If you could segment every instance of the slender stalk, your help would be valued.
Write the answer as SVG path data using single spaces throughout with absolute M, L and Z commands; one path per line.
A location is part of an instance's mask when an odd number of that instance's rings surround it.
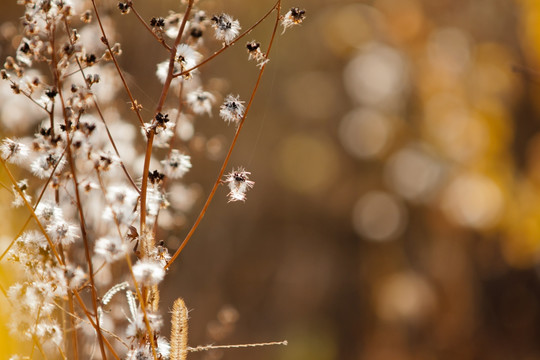
M 132 263 L 129 254 L 126 253 L 125 257 L 132 280 L 136 291 L 137 297 L 141 306 L 143 313 L 143 317 L 148 334 L 152 334 L 151 328 L 146 310 L 146 303 L 144 295 L 140 292 L 138 284 L 133 272 L 132 267 Z M 102 178 L 98 169 L 95 169 L 100 186 L 106 201 L 107 197 L 107 193 L 106 188 L 102 180 Z M 124 238 L 121 232 L 120 228 L 120 224 L 118 220 L 115 212 L 113 210 L 113 216 L 116 227 L 120 237 Z M 153 337 L 149 335 L 151 346 L 153 350 L 153 354 L 156 355 L 155 358 L 157 357 L 155 350 L 155 346 L 154 342 Z
M 161 111 L 165 101 L 173 78 L 174 64 L 176 56 L 176 48 L 180 43 L 185 26 L 193 6 L 194 0 L 189 0 L 184 16 L 172 49 L 169 61 L 168 73 L 155 111 L 156 116 Z M 143 234 L 146 221 L 146 203 L 148 176 L 153 140 L 155 133 L 154 129 L 150 129 L 148 135 L 148 139 L 142 176 L 141 195 L 141 205 L 140 228 L 140 233 Z
M 70 317 L 70 321 L 72 329 L 73 329 L 71 333 L 72 342 L 72 346 L 73 350 L 74 360 L 78 360 L 79 358 L 78 341 L 77 333 L 78 334 L 75 322 L 75 320 L 71 315 Z M 68 295 L 68 301 L 69 311 L 74 314 L 74 309 L 73 294 L 70 292 Z
M 51 113 L 52 115 L 52 111 L 48 110 L 47 107 L 39 103 L 29 94 L 25 91 L 19 88 L 19 90 L 18 91 L 31 101 L 33 103 L 46 112 L 50 115 Z M 12 88 L 14 87 L 18 87 L 18 86 L 15 82 L 10 79 L 9 80 L 10 84 L 11 83 Z
M 128 86 L 122 71 L 111 48 L 102 23 L 96 4 L 95 0 L 92 0 L 92 4 L 95 12 L 102 35 L 101 41 L 105 44 L 107 48 L 122 82 L 127 94 L 130 99 L 133 108 L 136 114 L 142 127 L 145 124 L 141 116 L 139 109 L 131 91 Z
M 264 346 L 283 345 L 285 346 L 289 343 L 285 340 L 283 341 L 271 342 L 261 343 L 245 344 L 223 345 L 214 345 L 198 346 L 194 348 L 188 347 L 188 351 L 193 352 L 212 350 L 219 349 L 241 348 L 258 347 Z
M 98 324 L 96 324 L 92 318 L 93 316 L 88 310 L 85 305 L 80 295 L 77 291 L 73 291 L 73 293 L 79 304 L 79 305 L 87 317 L 90 322 L 92 326 L 97 331 L 99 327 Z M 120 360 L 119 356 L 118 355 L 108 340 L 103 336 L 102 335 L 102 339 L 104 343 L 107 347 L 109 351 L 113 356 L 116 360 Z
M 127 3 L 137 18 L 143 25 L 152 35 L 154 38 L 170 52 L 171 50 L 171 46 L 167 45 L 164 39 L 157 36 L 152 30 L 146 22 L 136 10 L 132 2 Z
M 81 322 L 85 322 L 91 326 L 93 326 L 93 323 L 78 316 L 74 313 L 62 307 L 55 303 L 56 307 L 57 307 L 62 311 L 64 312 L 74 320 L 77 320 Z M 105 329 L 101 330 L 116 340 L 120 343 L 127 349 L 129 348 L 129 345 L 119 337 L 119 336 L 112 332 Z
M 77 177 L 76 167 L 71 147 L 70 127 L 62 90 L 61 84 L 58 81 L 57 86 L 58 94 L 61 101 L 64 119 L 64 123 L 66 127 L 65 135 L 67 142 L 67 146 L 66 151 L 68 163 L 70 164 L 71 174 L 73 182 L 76 199 L 76 207 L 78 212 L 81 235 L 83 242 L 91 287 L 92 301 L 96 319 L 97 327 L 98 340 L 100 347 L 102 358 L 106 360 L 107 358 L 103 342 L 103 335 L 100 328 L 97 311 L 98 306 L 97 301 L 97 293 L 94 279 L 92 259 L 91 259 L 89 242 L 86 230 L 86 223 L 79 191 L 79 183 Z M 57 64 L 53 64 L 54 67 Z

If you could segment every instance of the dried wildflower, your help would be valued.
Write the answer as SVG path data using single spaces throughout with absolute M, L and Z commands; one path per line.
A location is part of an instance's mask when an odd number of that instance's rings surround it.
M 56 219 L 63 219 L 63 212 L 61 208 L 52 203 L 43 201 L 38 204 L 35 211 L 36 215 L 41 222 L 45 225 L 49 224 Z
M 99 74 L 88 74 L 86 77 L 86 81 L 90 86 L 94 84 L 99 82 L 101 79 Z
M 31 164 L 31 169 L 34 175 L 42 179 L 48 178 L 51 174 L 56 165 L 56 171 L 61 171 L 65 163 L 65 159 L 62 159 L 61 155 L 54 153 L 47 154 L 46 153 L 41 155 L 35 160 Z
M 19 207 L 24 205 L 24 201 L 23 199 L 17 190 L 17 188 L 19 188 L 27 202 L 30 203 L 32 202 L 32 196 L 28 195 L 25 190 L 28 190 L 28 180 L 26 179 L 22 179 L 24 180 L 17 181 L 17 187 L 15 187 L 15 185 L 10 186 L 13 193 L 13 201 L 11 202 L 11 206 L 15 207 Z
M 55 98 L 58 93 L 57 89 L 55 88 L 45 89 L 45 95 L 51 100 Z
M 257 56 L 257 52 L 260 52 L 260 43 L 254 40 L 252 41 L 247 43 L 246 46 L 249 56 L 249 60 Z
M 169 65 L 169 61 L 167 60 L 157 64 L 156 74 L 161 83 L 165 83 L 165 81 L 168 75 Z M 185 57 L 184 59 L 176 58 L 180 61 L 175 61 L 173 65 L 173 74 L 177 75 L 188 69 L 196 65 L 192 62 L 193 66 L 188 66 L 188 62 Z M 198 70 L 196 69 L 187 73 L 182 76 L 183 79 L 187 80 L 191 79 L 193 74 Z M 177 76 L 173 79 L 173 83 L 181 78 Z
M 28 186 L 28 182 L 27 178 L 22 180 L 18 181 L 16 185 L 19 188 L 23 195 L 26 200 L 26 202 L 31 203 L 32 198 L 31 196 L 27 194 Z M 14 200 L 12 202 L 12 206 L 15 207 L 19 207 L 24 205 L 25 203 L 23 199 L 17 190 L 17 189 L 14 184 L 13 186 L 12 184 L 12 191 L 14 196 Z
M 29 39 L 25 38 L 23 38 L 16 53 L 16 59 L 19 64 L 22 64 L 28 67 L 32 66 L 33 58 L 33 52 L 30 44 L 32 43 Z
M 174 134 L 172 128 L 174 128 L 174 122 L 173 124 L 169 124 L 166 128 L 156 132 L 154 139 L 154 146 L 160 148 L 168 148 L 170 145 L 170 141 Z
M 161 163 L 163 166 L 163 170 L 166 175 L 172 179 L 177 179 L 183 177 L 185 173 L 191 169 L 192 165 L 190 160 L 190 156 L 181 153 L 177 150 L 173 149 L 169 156 L 166 160 L 162 160 Z
M 147 259 L 143 259 L 134 264 L 132 270 L 136 280 L 141 284 L 146 286 L 150 286 L 159 284 L 163 279 L 165 275 L 165 271 L 159 262 L 153 260 Z
M 165 26 L 165 19 L 161 17 L 155 18 L 157 17 L 152 17 L 152 18 L 150 21 L 150 25 L 155 28 L 155 27 L 162 28 Z
M 200 88 L 187 94 L 186 99 L 187 102 L 195 114 L 201 115 L 206 113 L 211 116 L 212 105 L 215 101 L 215 98 L 210 92 L 204 91 Z
M 183 299 L 182 298 L 178 298 L 173 305 L 171 323 L 171 358 L 174 360 L 185 360 L 187 356 L 188 330 L 188 310 Z
M 298 25 L 302 23 L 305 18 L 305 15 L 306 11 L 302 9 L 300 9 L 296 7 L 292 7 L 283 17 L 281 21 L 281 25 L 284 27 L 282 34 L 286 31 L 286 29 L 295 25 Z
M 212 25 L 215 30 L 215 36 L 217 40 L 225 41 L 223 42 L 228 45 L 233 40 L 237 37 L 241 28 L 238 20 L 234 20 L 230 15 L 226 14 L 222 14 L 218 15 L 214 15 L 211 19 L 213 23 Z
M 159 211 L 161 209 L 167 208 L 169 205 L 164 193 L 154 187 L 149 187 L 147 190 L 147 201 L 146 214 L 151 217 L 146 219 L 150 222 L 152 222 Z
M 103 60 L 110 61 L 112 60 L 112 56 L 111 53 L 112 50 L 112 54 L 116 56 L 120 56 L 122 53 L 121 45 L 119 43 L 115 43 L 111 48 L 111 51 L 107 49 L 104 53 L 102 57 Z
M 75 269 L 72 265 L 67 265 L 66 268 L 65 275 L 68 285 L 70 289 L 76 289 L 81 286 L 86 279 L 87 277 L 85 272 L 78 265 Z
M 154 247 L 149 255 L 149 256 L 160 263 L 163 266 L 165 266 L 171 258 L 171 254 L 170 256 L 168 249 L 165 246 L 163 241 L 161 240 L 158 245 L 159 246 Z
M 15 164 L 21 164 L 25 162 L 28 158 L 29 152 L 29 148 L 25 145 L 17 140 L 18 139 L 13 140 L 8 138 L 2 140 L 0 147 L 1 156 L 3 160 Z
M 16 0 L 25 9 L 19 34 L 15 26 L 9 35 L 6 27 L 1 29 L 5 44 L 13 47 L 12 57 L 7 57 L 0 75 L 15 93 L 24 95 L 14 98 L 33 103 L 26 110 L 15 103 L 9 104 L 14 110 L 4 121 L 5 128 L 22 133 L 31 128 L 40 129 L 28 140 L 0 139 L 0 160 L 23 165 L 23 171 L 28 168 L 40 179 L 14 181 L 15 205 L 31 200 L 32 190 L 44 188 L 34 211 L 44 232 L 25 232 L 15 240 L 5 257 L 24 270 L 27 280 L 7 290 L 16 320 L 10 325 L 12 332 L 40 346 L 43 357 L 73 357 L 64 350 L 73 350 L 65 330 L 80 328 L 79 357 L 86 358 L 94 356 L 96 331 L 86 320 L 67 316 L 65 326 L 59 326 L 58 320 L 63 310 L 56 305 L 64 303 L 69 292 L 87 287 L 97 291 L 97 307 L 87 312 L 72 308 L 72 314 L 95 314 L 100 325 L 127 346 L 119 350 L 118 357 L 124 359 L 174 359 L 169 342 L 160 335 L 161 317 L 157 315 L 159 298 L 157 286 L 162 280 L 171 257 L 163 241 L 148 238 L 157 228 L 154 223 L 160 214 L 160 226 L 169 231 L 168 224 L 175 225 L 179 215 L 167 210 L 170 200 L 175 211 L 186 213 L 192 208 L 200 194 L 199 188 L 170 181 L 170 189 L 163 188 L 164 177 L 182 178 L 192 168 L 191 157 L 173 148 L 161 162 L 161 167 L 151 171 L 146 166 L 161 152 L 151 151 L 141 153 L 135 125 L 122 120 L 120 108 L 125 105 L 116 94 L 122 87 L 115 72 L 122 72 L 115 60 L 122 50 L 113 40 L 121 37 L 107 13 L 98 23 L 90 24 L 101 12 L 86 1 L 64 0 Z M 211 18 L 203 11 L 189 6 L 191 17 L 181 13 L 149 19 L 150 27 L 158 41 L 171 51 L 170 45 L 164 42 L 165 34 L 181 39 L 183 44 L 174 47 L 174 58 L 158 65 L 157 74 L 161 81 L 173 75 L 169 96 L 173 93 L 186 102 L 163 110 L 141 126 L 145 135 L 154 134 L 152 147 L 169 147 L 173 136 L 197 149 L 205 146 L 204 136 L 195 136 L 194 115 L 211 115 L 216 101 L 215 95 L 202 89 L 203 82 L 196 77 L 202 57 L 198 50 L 208 32 L 215 30 L 215 35 L 225 48 L 235 42 L 240 34 L 240 23 L 225 13 Z M 111 277 L 123 278 L 125 274 L 115 272 L 128 269 L 113 263 L 129 255 L 132 250 L 140 260 L 131 268 L 137 283 L 149 289 L 144 300 L 134 297 L 132 280 L 115 285 L 102 297 L 104 288 L 118 282 Z M 239 169 L 222 181 L 230 187 L 229 201 L 245 200 L 245 192 L 254 185 L 245 170 Z M 238 96 L 228 95 L 218 111 L 227 123 L 238 124 L 245 115 L 245 105 Z M 258 43 L 252 42 L 247 47 L 250 57 L 261 67 L 267 60 Z M 80 221 L 84 221 L 92 247 L 90 254 L 77 240 L 81 235 Z M 141 166 L 148 174 L 148 187 L 140 187 L 131 180 L 131 174 L 140 174 Z M 130 13 L 133 0 L 118 0 L 114 4 L 122 14 Z M 147 308 L 156 352 L 152 350 L 142 306 Z M 214 136 L 207 144 L 210 153 L 217 154 L 223 145 Z M 89 279 L 87 259 L 94 261 L 94 279 Z M 113 294 L 125 292 L 125 299 L 112 302 Z M 132 110 L 144 110 L 141 104 L 132 99 Z M 140 223 L 146 230 L 139 234 L 135 227 Z M 186 341 L 180 353 L 186 355 L 188 350 Z M 180 3 L 194 5 L 197 1 L 181 0 Z M 129 326 L 123 327 L 122 313 L 127 319 Z M 86 219 L 79 219 L 78 211 L 83 211 Z M 186 24 L 182 34 L 178 34 L 181 24 Z M 127 336 L 116 333 L 123 328 Z
M 200 10 L 195 12 L 192 18 L 189 22 L 189 27 L 188 25 L 187 31 L 189 38 L 188 42 L 194 46 L 198 46 L 202 44 L 203 40 L 203 35 L 205 31 L 207 22 L 209 24 L 209 20 L 204 10 Z
M 91 66 L 95 64 L 97 60 L 97 59 L 96 55 L 92 54 L 86 54 L 82 59 L 86 66 Z
M 155 170 L 153 171 L 149 171 L 148 176 L 148 181 L 153 185 L 158 185 L 162 183 L 165 177 L 165 174 L 158 172 L 160 171 Z
M 101 171 L 109 171 L 113 165 L 120 163 L 120 159 L 115 155 L 108 153 L 102 152 L 98 152 L 96 153 L 92 153 L 91 156 L 91 160 L 93 161 L 94 165 L 95 168 Z
M 170 355 L 170 351 L 171 347 L 167 339 L 162 336 L 159 336 L 157 340 L 157 349 L 158 356 L 160 356 L 164 359 L 168 359 Z
M 260 43 L 259 43 L 255 41 L 251 41 L 246 44 L 246 47 L 248 51 L 248 60 L 250 60 L 255 59 L 257 63 L 257 66 L 261 67 L 267 63 L 270 60 L 266 58 L 266 54 L 263 53 L 260 48 Z
M 100 187 L 96 182 L 89 180 L 82 180 L 80 184 L 80 188 L 84 190 L 85 193 L 89 193 L 90 191 L 100 189 Z
M 129 224 L 137 216 L 136 209 L 138 198 L 138 193 L 130 187 L 125 185 L 108 186 L 107 199 L 109 205 L 104 211 L 103 215 L 104 219 L 115 220 L 123 224 Z
M 116 236 L 110 237 L 102 237 L 97 240 L 95 244 L 94 252 L 98 255 L 102 257 L 106 262 L 111 263 L 121 259 L 124 257 L 127 251 L 127 248 L 122 239 Z
M 244 101 L 240 101 L 238 96 L 228 95 L 225 99 L 223 103 L 220 108 L 220 115 L 222 119 L 229 123 L 234 123 L 238 124 L 242 118 L 244 114 Z
M 78 236 L 77 231 L 78 228 L 74 225 L 70 224 L 64 220 L 59 218 L 56 218 L 47 226 L 46 231 L 56 243 L 60 243 L 65 246 L 73 243 Z
M 167 123 L 169 122 L 168 114 L 166 114 L 158 113 L 155 117 L 156 122 L 158 127 L 160 127 L 165 128 Z
M 238 168 L 237 170 L 233 170 L 232 172 L 228 174 L 223 182 L 226 183 L 229 187 L 230 192 L 228 194 L 229 202 L 234 201 L 245 201 L 246 195 L 247 190 L 254 186 L 254 182 L 249 180 L 249 176 L 251 173 L 246 171 L 242 168 Z
M 144 344 L 139 344 L 135 347 L 129 350 L 125 358 L 127 360 L 151 360 L 153 359 L 153 355 L 151 349 L 147 344 L 143 343 Z
M 150 345 L 145 339 L 147 334 L 146 329 L 146 325 L 143 314 L 142 310 L 138 308 L 135 313 L 133 319 L 130 319 L 130 323 L 126 329 L 126 336 L 135 340 L 139 343 L 143 344 L 149 349 L 151 355 Z M 147 311 L 147 317 L 151 328 L 156 331 L 159 331 L 163 324 L 162 318 L 159 314 Z M 153 359 L 152 355 L 149 359 Z M 138 360 L 140 358 L 135 358 Z
M 177 48 L 175 62 L 180 65 L 179 72 L 183 72 L 192 68 L 196 66 L 198 61 L 202 58 L 202 54 L 201 54 L 188 45 L 184 44 L 180 44 Z M 190 78 L 190 73 L 183 75 L 186 79 Z M 177 69 L 174 70 L 177 72 Z
M 130 10 L 130 6 L 128 2 L 118 2 L 118 8 L 122 14 L 128 14 Z
M 39 323 L 35 328 L 35 333 L 34 335 L 38 337 L 41 341 L 45 342 L 52 342 L 56 346 L 61 346 L 63 342 L 63 332 L 61 328 L 55 321 L 49 320 L 50 321 Z
M 88 24 L 92 21 L 92 12 L 89 10 L 87 10 L 81 15 L 80 20 L 85 23 Z

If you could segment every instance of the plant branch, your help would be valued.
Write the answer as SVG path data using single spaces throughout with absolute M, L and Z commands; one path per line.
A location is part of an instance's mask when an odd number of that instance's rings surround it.
M 228 163 L 237 141 L 239 135 L 252 104 L 256 93 L 260 84 L 263 73 L 266 67 L 266 62 L 261 68 L 250 98 L 236 132 L 223 163 L 218 176 L 204 205 L 194 224 L 179 247 L 165 266 L 164 268 L 168 269 L 178 256 L 187 244 L 198 227 L 210 204 L 220 183 Z M 277 29 L 279 22 L 281 4 L 281 0 L 279 0 L 272 9 L 277 9 L 278 11 L 275 24 L 270 42 L 266 54 L 269 55 Z
M 198 64 L 177 74 L 174 74 L 173 77 L 177 77 L 185 75 L 198 68 L 209 62 L 227 49 L 233 45 L 246 35 L 248 34 L 269 16 L 276 9 L 280 8 L 281 4 L 281 0 L 278 0 L 276 3 L 265 15 L 249 28 L 229 43 L 224 45 L 221 49 L 218 50 Z M 279 16 L 279 10 L 278 13 Z

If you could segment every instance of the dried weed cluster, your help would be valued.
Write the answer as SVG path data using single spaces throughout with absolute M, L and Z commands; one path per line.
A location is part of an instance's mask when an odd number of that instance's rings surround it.
M 134 97 L 120 63 L 122 46 L 110 40 L 116 38 L 114 17 L 106 16 L 94 0 L 17 0 L 24 8 L 19 46 L 5 61 L 0 77 L 11 86 L 13 101 L 3 104 L 19 114 L 17 119 L 2 119 L 2 128 L 9 135 L 0 142 L 0 163 L 11 184 L 2 186 L 13 194 L 12 207 L 26 207 L 29 216 L 17 235 L 2 254 L 0 260 L 13 262 L 25 272 L 19 281 L 4 292 L 12 309 L 11 328 L 13 335 L 31 343 L 26 354 L 14 355 L 11 359 L 34 358 L 85 359 L 184 359 L 189 351 L 207 350 L 208 346 L 189 348 L 187 344 L 187 307 L 180 298 L 172 306 L 172 334 L 168 340 L 160 331 L 169 304 L 160 304 L 159 284 L 196 229 L 220 184 L 227 184 L 229 201 L 245 201 L 247 191 L 254 185 L 249 172 L 240 167 L 225 175 L 229 160 L 261 80 L 278 27 L 283 25 L 283 31 L 302 22 L 306 12 L 295 7 L 283 14 L 279 0 L 252 26 L 243 31 L 240 22 L 227 13 L 207 14 L 194 0 L 182 1 L 179 11 L 144 21 L 132 0 L 118 2 L 117 11 L 140 20 L 142 36 L 152 36 L 163 49 L 164 61 L 156 64 L 156 74 L 163 87 L 157 104 L 144 104 L 154 115 L 146 120 L 143 104 Z M 179 246 L 156 238 L 159 216 L 169 211 L 189 211 L 194 201 L 190 188 L 178 181 L 193 167 L 183 144 L 193 136 L 196 118 L 216 111 L 216 98 L 225 100 L 219 107 L 219 114 L 226 124 L 235 124 L 235 131 L 215 183 L 191 230 Z M 255 60 L 260 70 L 249 100 L 240 100 L 240 96 L 207 91 L 200 74 L 204 66 L 242 39 L 264 20 L 274 18 L 275 24 L 264 51 L 258 41 L 247 42 L 248 60 Z M 131 116 L 125 116 L 124 104 L 118 98 L 127 94 Z M 137 144 L 145 142 L 144 151 L 138 152 Z M 168 246 L 178 248 L 171 256 Z

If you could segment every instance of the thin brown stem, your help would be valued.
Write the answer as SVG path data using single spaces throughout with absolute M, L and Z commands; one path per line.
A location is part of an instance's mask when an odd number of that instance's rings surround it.
M 218 176 L 204 205 L 194 224 L 179 247 L 165 266 L 164 268 L 168 269 L 178 256 L 187 244 L 196 230 L 205 214 L 211 202 L 220 183 L 228 163 L 237 141 L 239 135 L 248 114 L 261 81 L 262 76 L 266 66 L 264 63 L 261 68 L 256 82 L 246 107 L 245 111 L 239 124 L 234 137 L 222 165 Z M 279 19 L 281 6 L 281 0 L 279 0 L 273 8 L 273 9 L 277 9 L 277 14 L 276 21 L 268 48 L 266 54 L 269 55 L 279 23 Z
M 82 318 L 78 316 L 74 313 L 69 310 L 67 310 L 59 305 L 55 303 L 55 306 L 59 308 L 60 310 L 64 312 L 74 320 L 79 320 L 77 321 L 85 322 L 90 325 L 93 326 L 93 324 L 89 321 Z M 124 340 L 114 333 L 105 329 L 102 329 L 103 332 L 115 339 L 120 343 L 128 350 L 129 346 Z M 72 330 L 67 330 L 69 331 L 73 331 L 76 329 L 70 329 Z
M 65 125 L 66 129 L 65 133 L 67 145 L 66 152 L 71 171 L 71 175 L 73 182 L 76 200 L 76 207 L 78 212 L 81 235 L 83 242 L 88 270 L 91 286 L 92 302 L 96 318 L 98 339 L 102 358 L 106 360 L 107 358 L 103 342 L 103 335 L 100 328 L 97 312 L 97 293 L 93 273 L 93 266 L 90 251 L 89 241 L 86 230 L 86 223 L 84 213 L 82 207 L 82 203 L 79 190 L 79 183 L 77 177 L 76 167 L 71 147 L 71 142 L 69 118 L 67 114 L 62 88 L 62 84 L 58 81 L 58 76 L 56 76 L 57 84 L 56 84 L 59 97 L 60 97 Z M 57 73 L 56 64 L 53 60 L 52 68 L 54 73 Z M 55 52 L 53 48 L 53 53 Z
M 51 111 L 47 109 L 47 107 L 39 103 L 33 98 L 32 98 L 31 94 L 27 93 L 27 92 L 19 88 L 18 91 L 22 94 L 32 102 L 40 108 L 46 112 L 50 115 L 52 113 Z M 10 84 L 11 83 L 12 88 L 15 86 L 19 87 L 18 86 L 15 82 L 10 79 L 9 80 Z
M 40 343 L 39 344 L 39 340 L 35 334 L 32 334 L 32 337 L 34 345 L 37 347 L 42 356 L 44 360 L 46 360 L 48 359 Z
M 84 303 L 80 295 L 77 291 L 73 290 L 73 294 L 74 294 L 79 304 L 79 305 L 85 314 L 89 321 L 92 326 L 96 331 L 97 332 L 99 328 L 99 325 L 95 323 L 93 319 L 92 320 L 93 315 L 89 312 Z M 119 356 L 118 355 L 108 340 L 102 335 L 102 339 L 104 343 L 107 347 L 109 351 L 113 356 L 116 360 L 120 360 Z M 96 312 L 96 316 L 97 318 L 97 314 Z
M 167 96 L 173 78 L 174 64 L 176 56 L 176 49 L 180 43 L 185 26 L 193 6 L 194 0 L 189 0 L 184 16 L 172 49 L 169 61 L 168 73 L 155 111 L 156 116 L 161 111 Z M 155 133 L 154 129 L 150 129 L 148 135 L 148 139 L 142 176 L 141 194 L 140 227 L 140 233 L 143 234 L 146 221 L 146 203 L 148 176 L 153 140 Z
M 177 126 L 182 114 L 183 107 L 182 96 L 184 87 L 182 82 L 179 87 L 178 96 L 178 109 L 176 118 L 173 126 L 171 130 L 173 134 L 169 142 L 169 149 L 167 155 L 168 158 L 171 154 L 172 150 L 174 149 L 175 141 L 177 138 L 177 134 L 176 130 Z M 154 223 L 154 228 L 153 230 L 154 234 L 154 238 L 158 239 L 158 220 L 160 213 L 160 209 L 158 209 Z M 168 183 L 168 177 L 165 177 L 162 184 L 162 188 L 165 193 Z
M 176 60 L 176 54 L 177 48 L 180 43 L 184 29 L 192 9 L 194 0 L 189 0 L 185 13 L 170 55 L 168 72 L 155 112 L 156 116 L 161 111 L 167 96 L 173 78 L 174 64 Z M 152 128 L 149 131 L 142 176 L 140 208 L 140 233 L 142 236 L 145 232 L 146 222 L 146 205 L 149 167 L 152 151 L 153 139 L 156 131 Z M 145 320 L 154 358 L 157 360 L 152 330 L 148 321 L 145 308 L 146 306 L 146 301 L 144 297 L 138 293 L 143 302 L 140 304 L 145 316 Z M 139 292 L 138 286 L 136 291 Z M 130 263 L 130 259 L 128 259 L 128 263 Z
M 157 35 L 149 26 L 146 22 L 135 9 L 132 2 L 128 2 L 129 6 L 137 18 L 143 25 L 152 35 L 154 38 L 170 52 L 171 50 L 171 46 L 167 45 L 164 39 L 157 36 Z
M 70 321 L 72 329 L 71 335 L 72 341 L 72 345 L 74 360 L 78 360 L 79 358 L 78 343 L 77 330 L 74 318 L 70 316 Z M 71 291 L 68 295 L 68 300 L 69 312 L 74 313 L 73 293 L 72 295 Z
M 131 101 L 132 107 L 136 114 L 142 127 L 145 124 L 141 116 L 139 109 L 131 91 L 128 86 L 126 80 L 113 52 L 112 48 L 111 48 L 103 26 L 97 7 L 95 0 L 92 0 L 92 4 L 95 12 L 102 35 L 101 41 L 106 45 L 112 60 L 120 77 L 127 94 Z
M 137 297 L 141 306 L 143 313 L 143 318 L 147 327 L 147 331 L 150 335 L 152 333 L 151 328 L 146 309 L 144 298 L 139 289 L 138 283 L 134 275 L 132 268 L 132 263 L 130 257 L 127 252 L 125 255 L 126 262 L 136 291 Z M 105 198 L 105 201 L 107 201 L 107 192 L 101 176 L 99 170 L 95 169 L 100 186 Z M 119 222 L 115 212 L 113 210 L 113 217 L 120 237 L 123 238 L 121 231 Z M 149 336 L 153 353 L 157 355 L 155 352 L 155 345 L 152 337 Z

